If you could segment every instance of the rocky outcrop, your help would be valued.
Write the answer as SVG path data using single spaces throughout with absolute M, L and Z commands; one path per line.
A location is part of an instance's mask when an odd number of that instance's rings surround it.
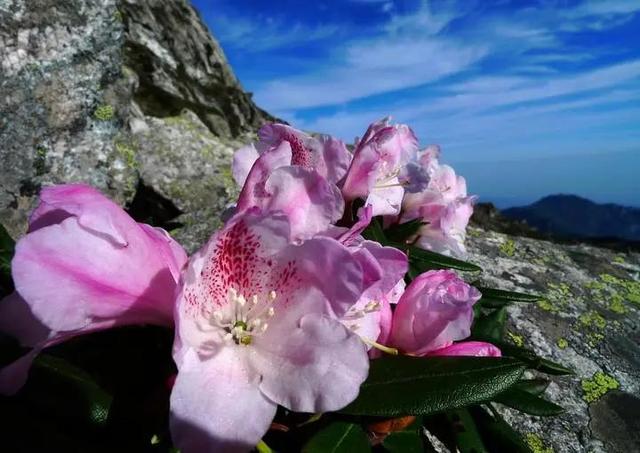
M 471 260 L 485 269 L 478 279 L 487 286 L 543 295 L 544 300 L 536 304 L 515 304 L 509 307 L 508 335 L 513 343 L 535 350 L 537 354 L 573 369 L 576 376 L 555 378 L 547 391 L 548 398 L 567 409 L 565 414 L 549 418 L 531 417 L 503 408 L 507 418 L 539 452 L 614 452 L 637 451 L 640 447 L 640 439 L 637 434 L 640 409 L 640 254 L 636 252 L 620 252 L 585 244 L 565 244 L 504 234 L 475 227 L 469 229 L 468 242 Z
M 149 0 L 96 1 L 86 0 L 50 1 L 0 0 L 0 220 L 15 237 L 22 234 L 36 193 L 43 184 L 83 181 L 96 186 L 123 204 L 130 203 L 139 187 L 150 189 L 157 195 L 169 196 L 180 212 L 215 218 L 227 200 L 228 178 L 219 178 L 219 161 L 253 133 L 269 116 L 254 104 L 238 83 L 221 49 L 187 0 L 160 2 Z M 210 189 L 209 200 L 203 201 L 201 187 Z M 177 221 L 176 225 L 190 223 L 187 218 Z
M 120 8 L 125 30 L 124 63 L 137 76 L 138 82 L 134 99 L 144 114 L 153 117 L 177 116 L 184 108 L 194 112 L 215 135 L 223 137 L 234 137 L 244 133 L 254 131 L 269 116 L 252 102 L 251 95 L 243 90 L 230 67 L 219 44 L 214 40 L 195 10 L 184 1 L 122 0 Z

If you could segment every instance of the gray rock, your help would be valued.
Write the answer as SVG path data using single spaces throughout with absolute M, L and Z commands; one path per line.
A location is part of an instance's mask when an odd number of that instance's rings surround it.
M 228 186 L 228 169 L 216 167 L 238 142 L 233 140 L 251 134 L 270 116 L 258 108 L 241 88 L 219 46 L 188 1 L 122 0 L 93 1 L 89 0 L 0 0 L 0 220 L 14 237 L 25 232 L 27 216 L 42 185 L 66 182 L 88 182 L 124 205 L 132 200 L 138 187 L 144 184 L 160 194 L 170 194 L 185 213 L 184 224 L 191 224 L 190 216 L 201 215 L 203 223 L 213 223 L 229 198 L 223 187 Z M 177 118 L 188 118 L 195 128 L 177 127 Z M 186 183 L 197 166 L 201 171 L 189 190 Z M 165 143 L 151 137 L 150 133 L 172 142 Z M 205 201 L 204 188 L 211 188 L 209 199 Z M 180 183 L 184 186 L 180 196 L 175 194 Z M 181 117 L 185 108 L 194 113 Z M 195 149 L 202 151 L 195 161 Z M 141 176 L 150 180 L 140 183 Z
M 545 300 L 537 304 L 515 304 L 509 308 L 508 334 L 516 344 L 520 343 L 541 355 L 575 370 L 575 376 L 554 378 L 546 397 L 567 409 L 563 415 L 548 418 L 530 417 L 502 407 L 505 418 L 537 447 L 550 448 L 558 452 L 597 452 L 640 451 L 640 441 L 637 435 L 638 400 L 640 390 L 640 253 L 621 253 L 584 244 L 566 245 L 535 239 L 512 236 L 471 227 L 468 239 L 471 260 L 485 269 L 479 279 L 488 286 L 510 290 L 545 295 Z
M 128 99 L 133 93 L 120 76 L 124 39 L 122 22 L 118 20 L 115 1 L 91 2 L 76 0 L 63 2 L 42 0 L 38 1 L 2 0 L 0 4 L 0 59 L 2 66 L 0 77 L 0 220 L 15 236 L 24 231 L 25 218 L 41 185 L 69 181 L 86 181 L 108 193 L 122 203 L 132 196 L 137 178 L 135 172 L 128 168 L 114 144 L 120 136 L 128 134 L 123 128 L 128 112 Z

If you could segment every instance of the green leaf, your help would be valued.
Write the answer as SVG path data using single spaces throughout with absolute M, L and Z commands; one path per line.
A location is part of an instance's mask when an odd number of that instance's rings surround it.
M 421 218 L 417 218 L 410 221 L 403 223 L 399 224 L 395 224 L 385 230 L 385 235 L 390 240 L 394 242 L 400 243 L 404 243 L 408 239 L 415 235 L 422 226 L 426 224 Z
M 330 424 L 316 433 L 305 445 L 302 449 L 303 453 L 353 453 L 370 452 L 371 450 L 368 438 L 366 434 L 360 426 L 356 424 L 342 421 L 337 421 Z
M 488 314 L 482 315 L 476 318 L 472 326 L 471 332 L 473 337 L 477 339 L 481 339 L 489 342 L 502 341 L 504 335 L 507 316 L 506 309 L 503 307 Z
M 11 261 L 15 252 L 15 243 L 4 227 L 4 226 L 0 224 L 0 296 L 8 294 L 13 291 L 13 284 L 11 276 Z
M 455 445 L 460 453 L 483 453 L 487 451 L 483 443 L 475 423 L 468 410 L 464 409 L 447 412 L 447 417 L 452 425 Z
M 474 406 L 469 409 L 475 421 L 479 431 L 486 446 L 490 451 L 497 452 L 522 453 L 531 453 L 531 451 L 518 433 L 494 410 L 494 415 L 492 416 L 479 406 Z
M 483 271 L 480 267 L 474 264 L 470 263 L 437 253 L 419 248 L 415 246 L 393 242 L 388 244 L 403 251 L 408 255 L 410 262 L 420 269 L 421 273 L 429 270 L 449 268 L 463 271 L 478 272 Z
M 550 360 L 539 357 L 532 351 L 522 347 L 518 347 L 505 342 L 496 342 L 492 343 L 499 348 L 504 356 L 517 358 L 528 365 L 528 367 L 547 374 L 556 375 L 573 375 L 574 371 Z
M 413 429 L 394 432 L 386 436 L 382 444 L 385 449 L 391 453 L 420 453 L 424 452 L 423 440 L 420 434 L 416 428 Z
M 512 388 L 496 396 L 493 400 L 517 410 L 531 415 L 542 416 L 548 416 L 557 415 L 565 411 L 563 408 L 538 396 L 536 396 L 523 390 L 515 388 Z
M 528 379 L 519 381 L 513 388 L 518 389 L 531 394 L 537 396 L 541 395 L 546 390 L 550 383 L 550 381 L 545 379 L 535 378 L 537 379 Z
M 505 390 L 518 381 L 525 367 L 520 361 L 512 359 L 481 357 L 431 357 L 425 358 L 405 356 L 387 356 L 382 358 L 372 361 L 368 378 L 362 385 L 357 399 L 339 412 L 354 415 L 366 415 L 394 417 L 408 415 L 426 415 L 441 411 L 453 409 L 488 400 Z
M 367 227 L 362 233 L 362 236 L 366 239 L 378 242 L 382 245 L 387 245 L 388 241 L 382 228 L 381 222 L 379 218 L 375 216 Z
M 542 299 L 541 296 L 508 291 L 478 286 L 477 288 L 482 294 L 482 299 L 490 299 L 495 301 L 514 302 L 529 303 L 536 302 Z
M 112 400 L 112 397 L 96 384 L 88 374 L 60 358 L 45 354 L 40 354 L 35 361 L 26 390 L 26 396 L 32 403 L 57 416 L 66 417 L 82 420 L 91 425 L 104 425 L 107 420 Z

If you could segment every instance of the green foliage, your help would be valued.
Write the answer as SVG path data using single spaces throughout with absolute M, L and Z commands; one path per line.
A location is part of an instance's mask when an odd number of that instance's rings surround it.
M 353 415 L 397 416 L 408 415 L 426 415 L 489 400 L 518 381 L 526 366 L 517 360 L 504 358 L 466 357 L 438 357 L 422 358 L 403 356 L 388 356 L 372 361 L 368 378 L 362 385 L 358 399 L 338 412 Z

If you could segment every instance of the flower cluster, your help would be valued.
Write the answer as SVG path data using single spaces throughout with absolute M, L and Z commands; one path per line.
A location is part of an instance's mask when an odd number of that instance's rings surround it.
M 432 270 L 408 278 L 409 260 L 404 249 L 371 239 L 367 233 L 373 222 L 389 227 L 418 221 L 418 226 L 402 244 L 456 256 L 463 256 L 465 230 L 475 199 L 466 195 L 465 180 L 438 161 L 439 148 L 431 146 L 422 151 L 411 128 L 384 120 L 372 124 L 350 152 L 342 141 L 328 136 L 314 137 L 284 124 L 269 124 L 260 129 L 258 142 L 236 151 L 232 174 L 242 189 L 231 216 L 198 252 L 188 258 L 181 246 L 162 230 L 135 222 L 128 214 L 93 188 L 78 183 L 43 188 L 38 206 L 30 218 L 28 233 L 17 244 L 12 270 L 16 291 L 0 303 L 0 330 L 19 339 L 31 351 L 0 371 L 0 388 L 5 394 L 17 391 L 27 378 L 30 363 L 42 349 L 77 336 L 122 325 L 155 324 L 175 328 L 173 355 L 178 371 L 171 393 L 171 430 L 174 443 L 183 452 L 250 450 L 269 429 L 278 405 L 295 412 L 319 413 L 339 410 L 354 400 L 368 375 L 370 362 L 383 354 L 500 356 L 500 351 L 491 344 L 465 340 L 470 334 L 474 304 L 482 295 L 450 270 Z

